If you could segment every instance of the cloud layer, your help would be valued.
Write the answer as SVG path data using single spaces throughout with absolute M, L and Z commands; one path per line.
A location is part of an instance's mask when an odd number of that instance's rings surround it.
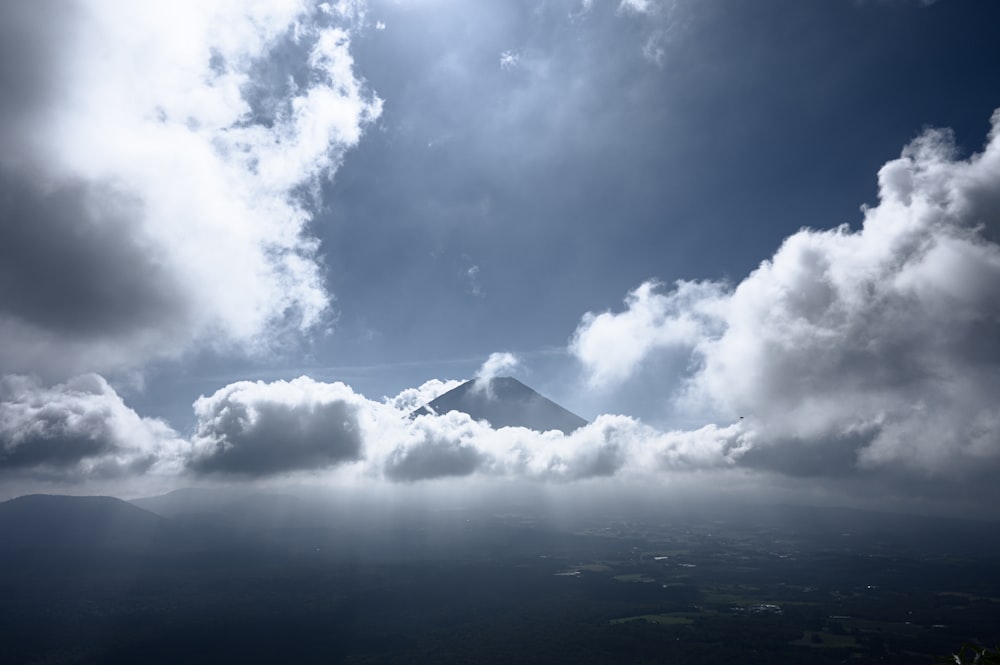
M 307 233 L 309 189 L 338 166 L 344 151 L 358 142 L 363 127 L 379 115 L 381 103 L 353 73 L 348 30 L 357 13 L 352 2 L 314 8 L 308 3 L 177 2 L 138 7 L 101 2 L 6 3 L 0 11 L 0 212 L 0 371 L 38 373 L 57 378 L 82 371 L 109 371 L 180 353 L 195 343 L 261 348 L 280 329 L 305 329 L 320 324 L 329 304 L 314 239 Z
M 802 230 L 786 239 L 774 256 L 733 288 L 725 284 L 680 282 L 670 291 L 650 281 L 628 295 L 624 312 L 586 315 L 572 339 L 571 349 L 583 364 L 593 384 L 609 388 L 627 381 L 660 352 L 690 352 L 693 369 L 678 397 L 684 404 L 711 404 L 720 417 L 731 421 L 743 415 L 759 448 L 743 460 L 793 473 L 844 473 L 857 469 L 900 468 L 919 473 L 956 474 L 996 467 L 1000 461 L 1000 421 L 995 412 L 995 396 L 1000 393 L 1000 247 L 997 243 L 1000 217 L 1000 111 L 983 152 L 961 159 L 947 130 L 926 131 L 879 171 L 879 205 L 865 209 L 861 229 Z
M 194 402 L 197 424 L 191 437 L 183 438 L 161 421 L 138 417 L 100 376 L 88 375 L 48 388 L 24 377 L 6 377 L 0 397 L 0 474 L 25 474 L 77 482 L 169 473 L 191 482 L 201 477 L 248 479 L 297 476 L 325 478 L 333 474 L 362 481 L 398 483 L 471 476 L 562 482 L 614 476 L 653 477 L 666 471 L 732 467 L 751 444 L 741 426 L 707 427 L 691 432 L 661 432 L 627 416 L 600 416 L 595 422 L 566 435 L 558 431 L 540 432 L 518 427 L 493 428 L 458 412 L 410 418 L 409 398 L 371 401 L 342 383 L 323 383 L 304 377 L 288 381 L 234 383 Z
M 724 428 L 707 427 L 696 432 L 660 432 L 626 416 L 601 416 L 597 421 L 567 436 L 557 431 L 542 433 L 519 427 L 494 429 L 459 412 L 411 418 L 409 397 L 376 402 L 365 398 L 341 383 L 323 383 L 304 377 L 290 381 L 234 383 L 194 403 L 198 424 L 187 466 L 192 473 L 261 477 L 292 472 L 315 473 L 340 468 L 359 476 L 404 482 L 475 475 L 562 481 L 611 476 L 621 473 L 643 475 L 669 469 L 700 468 L 731 465 L 748 446 L 739 426 Z

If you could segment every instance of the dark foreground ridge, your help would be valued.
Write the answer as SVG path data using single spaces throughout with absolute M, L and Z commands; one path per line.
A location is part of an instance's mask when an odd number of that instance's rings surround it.
M 468 381 L 438 397 L 412 413 L 411 417 L 422 415 L 443 414 L 453 411 L 464 412 L 476 420 L 486 420 L 493 428 L 510 427 L 523 427 L 538 431 L 558 430 L 568 434 L 588 424 L 586 420 L 555 403 L 514 378 L 508 377 L 495 377 L 485 385 L 478 385 L 475 380 Z

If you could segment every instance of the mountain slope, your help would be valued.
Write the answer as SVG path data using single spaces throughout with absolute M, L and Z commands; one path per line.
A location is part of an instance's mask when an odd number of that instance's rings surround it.
M 148 544 L 160 534 L 167 523 L 166 519 L 121 500 L 105 496 L 69 496 L 36 494 L 19 497 L 0 504 L 0 533 L 4 534 L 0 542 L 4 548 L 27 548 L 57 546 L 128 546 Z
M 483 387 L 473 380 L 468 381 L 438 397 L 412 413 L 411 417 L 432 414 L 442 414 L 453 411 L 466 413 L 476 420 L 487 420 L 493 428 L 510 427 L 524 427 L 538 431 L 559 430 L 567 434 L 586 425 L 587 421 L 543 396 L 514 378 L 508 377 L 496 377 Z

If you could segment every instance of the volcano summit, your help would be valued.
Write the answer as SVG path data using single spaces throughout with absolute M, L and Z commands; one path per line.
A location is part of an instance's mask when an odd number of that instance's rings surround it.
M 514 378 L 508 377 L 496 377 L 487 381 L 469 380 L 412 412 L 411 417 L 442 414 L 454 411 L 466 413 L 476 420 L 486 420 L 493 428 L 512 427 L 523 427 L 538 431 L 558 430 L 568 434 L 588 424 L 586 420 L 548 399 Z

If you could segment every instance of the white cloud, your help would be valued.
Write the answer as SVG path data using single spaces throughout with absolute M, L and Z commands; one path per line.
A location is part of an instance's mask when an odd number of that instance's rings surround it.
M 195 401 L 196 425 L 193 435 L 186 441 L 160 420 L 138 417 L 100 376 L 86 375 L 48 389 L 33 379 L 11 375 L 0 381 L 0 477 L 12 481 L 43 478 L 103 484 L 103 488 L 193 482 L 206 476 L 248 480 L 268 478 L 352 479 L 363 484 L 404 483 L 469 476 L 562 483 L 598 478 L 655 479 L 680 470 L 732 468 L 750 447 L 751 435 L 739 424 L 723 428 L 709 426 L 696 431 L 663 432 L 626 416 L 605 415 L 568 435 L 556 430 L 543 433 L 519 427 L 494 429 L 459 412 L 410 418 L 412 400 L 370 401 L 342 383 L 323 383 L 304 377 L 288 381 L 233 383 Z M 443 389 L 452 382 L 428 382 L 420 390 Z
M 682 400 L 711 404 L 723 418 L 745 415 L 759 449 L 743 459 L 747 463 L 779 461 L 765 448 L 805 448 L 804 466 L 820 459 L 851 468 L 903 468 L 920 473 L 956 473 L 1000 465 L 1000 418 L 996 417 L 995 396 L 1000 393 L 1000 244 L 1000 141 L 1000 112 L 996 113 L 987 148 L 966 160 L 958 158 L 949 132 L 929 130 L 879 171 L 879 205 L 865 210 L 863 227 L 855 232 L 846 227 L 823 231 L 804 229 L 785 240 L 774 256 L 732 289 L 723 284 L 679 283 L 671 292 L 649 282 L 629 295 L 625 312 L 585 316 L 570 345 L 597 386 L 626 381 L 662 349 L 686 345 L 695 364 Z M 794 455 L 785 458 L 786 471 L 795 472 Z
M 0 370 L 40 372 L 55 375 L 140 365 L 152 358 L 177 355 L 196 343 L 232 344 L 251 350 L 266 347 L 281 329 L 307 330 L 324 319 L 329 303 L 317 257 L 317 243 L 305 229 L 311 214 L 301 195 L 336 170 L 345 151 L 357 143 L 364 127 L 380 114 L 381 103 L 354 74 L 348 33 L 359 3 L 338 3 L 317 14 L 306 2 L 178 2 L 137 5 L 97 1 L 48 7 L 3 6 L 4 61 L 32 63 L 30 75 L 0 77 L 4 97 L 25 101 L 1 105 L 0 190 L 17 194 L 4 200 L 2 215 L 23 221 L 0 229 L 5 264 L 14 265 L 20 281 L 16 291 L 0 289 Z
M 149 474 L 176 474 L 180 469 L 187 445 L 170 427 L 160 420 L 140 417 L 128 407 L 104 379 L 96 375 L 84 375 L 50 388 L 30 376 L 9 375 L 0 378 L 0 477 L 14 474 L 73 481 L 109 479 Z
M 253 477 L 300 473 L 313 475 L 336 471 L 377 483 L 380 477 L 391 482 L 410 482 L 471 475 L 559 482 L 620 475 L 648 476 L 679 469 L 730 467 L 750 445 L 746 434 L 738 424 L 723 429 L 712 426 L 693 432 L 662 432 L 626 416 L 604 416 L 568 435 L 555 430 L 543 433 L 517 427 L 495 429 L 460 412 L 409 418 L 414 402 L 407 392 L 403 400 L 370 401 L 341 383 L 328 384 L 301 377 L 292 381 L 234 383 L 194 403 L 198 422 L 187 467 L 197 474 L 209 473 Z M 435 390 L 450 386 L 450 382 L 427 382 L 420 390 Z
M 395 396 L 383 398 L 383 402 L 395 409 L 408 413 L 426 404 L 441 395 L 457 387 L 464 382 L 457 380 L 446 380 L 430 379 L 417 388 L 405 389 Z
M 490 355 L 477 372 L 475 377 L 477 389 L 487 389 L 491 380 L 515 369 L 520 365 L 520 360 L 514 354 L 507 352 L 495 352 Z
M 592 386 L 602 388 L 612 387 L 626 380 L 652 351 L 666 347 L 690 347 L 718 327 L 718 308 L 726 292 L 725 285 L 708 282 L 678 282 L 673 290 L 667 293 L 661 293 L 662 286 L 655 282 L 646 282 L 626 296 L 626 311 L 619 313 L 606 312 L 599 314 L 587 313 L 570 342 L 570 351 L 585 364 L 589 372 L 589 381 Z
M 506 50 L 500 54 L 500 59 L 499 61 L 501 69 L 508 70 L 514 69 L 518 67 L 520 63 L 520 55 L 517 51 L 511 50 Z
M 486 296 L 482 283 L 480 275 L 481 271 L 478 265 L 474 265 L 466 270 L 466 276 L 468 280 L 468 288 L 470 293 L 477 298 L 482 298 Z
M 739 424 L 722 429 L 711 426 L 695 432 L 662 432 L 625 416 L 602 415 L 594 422 L 567 435 L 555 430 L 543 433 L 517 427 L 494 429 L 459 412 L 421 416 L 411 420 L 385 419 L 369 435 L 369 461 L 391 481 L 412 481 L 455 476 L 475 475 L 546 481 L 565 482 L 598 477 L 653 477 L 669 471 L 729 467 L 746 450 L 748 443 Z
M 648 14 L 657 11 L 658 6 L 654 0 L 621 0 L 619 7 L 619 11 L 629 11 L 641 14 Z

